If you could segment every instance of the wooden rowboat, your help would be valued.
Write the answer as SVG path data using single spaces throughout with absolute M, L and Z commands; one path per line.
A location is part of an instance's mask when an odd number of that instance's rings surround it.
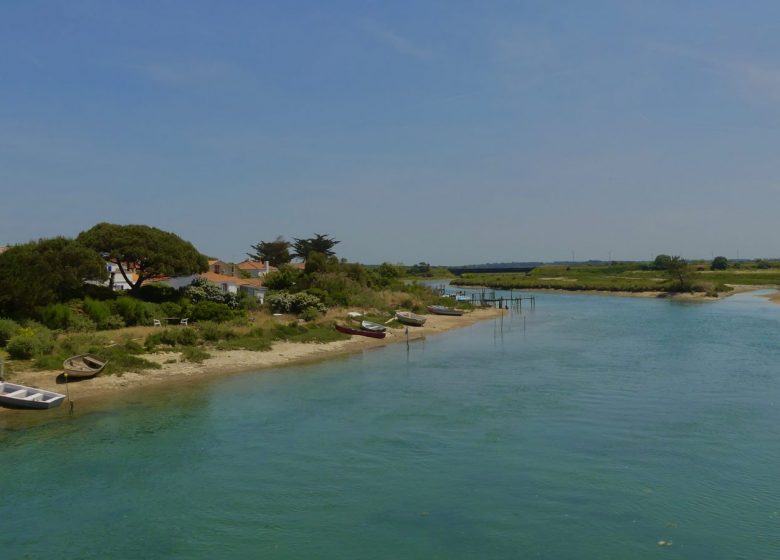
M 0 404 L 16 408 L 46 409 L 59 406 L 65 398 L 65 395 L 41 389 L 5 382 L 0 382 Z
M 362 328 L 361 329 L 376 332 L 384 332 L 388 329 L 383 325 L 365 320 L 360 323 Z
M 83 378 L 95 376 L 104 369 L 108 361 L 104 361 L 93 355 L 89 354 L 83 354 L 68 358 L 63 363 L 64 373 L 71 377 L 78 378 Z
M 457 316 L 462 316 L 464 312 L 461 310 L 439 305 L 432 305 L 427 307 L 428 311 L 434 314 L 440 315 Z
M 335 326 L 336 330 L 345 334 L 356 335 L 364 336 L 373 338 L 382 339 L 386 337 L 386 333 L 360 329 L 356 329 L 341 325 L 337 324 Z
M 419 315 L 409 312 L 401 311 L 397 311 L 396 316 L 397 320 L 403 324 L 413 326 L 422 326 L 425 322 L 427 318 L 425 316 Z

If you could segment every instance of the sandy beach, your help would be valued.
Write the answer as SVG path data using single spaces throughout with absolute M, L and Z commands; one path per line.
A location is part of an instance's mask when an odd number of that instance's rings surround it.
M 80 408 L 110 396 L 113 401 L 147 387 L 170 385 L 275 367 L 311 362 L 407 341 L 404 329 L 389 329 L 386 339 L 376 339 L 359 336 L 354 336 L 347 340 L 321 344 L 281 342 L 275 343 L 271 350 L 263 352 L 240 350 L 226 351 L 208 350 L 212 357 L 200 364 L 178 361 L 179 352 L 160 352 L 142 356 L 160 364 L 162 369 L 153 369 L 116 375 L 102 376 L 69 384 L 70 397 Z M 476 310 L 461 317 L 433 315 L 428 315 L 424 327 L 409 327 L 409 340 L 417 340 L 500 316 L 501 310 L 491 308 Z M 55 383 L 60 371 L 27 371 L 16 373 L 13 377 L 13 382 L 65 393 L 65 385 Z M 12 409 L 0 408 L 0 414 L 18 412 Z

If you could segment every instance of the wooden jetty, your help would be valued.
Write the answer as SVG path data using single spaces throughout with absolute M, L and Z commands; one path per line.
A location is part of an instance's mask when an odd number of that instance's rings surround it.
M 473 290 L 469 293 L 462 291 L 457 294 L 461 297 L 470 295 L 470 299 L 466 300 L 461 299 L 460 301 L 466 301 L 475 306 L 484 307 L 493 307 L 501 309 L 510 309 L 518 311 L 522 311 L 523 301 L 527 301 L 531 309 L 535 308 L 535 296 L 524 296 L 519 293 L 514 295 L 513 290 L 509 290 L 509 296 L 501 296 L 497 295 L 495 290 L 482 289 L 481 291 Z M 438 289 L 443 296 L 445 293 L 445 288 L 442 284 Z

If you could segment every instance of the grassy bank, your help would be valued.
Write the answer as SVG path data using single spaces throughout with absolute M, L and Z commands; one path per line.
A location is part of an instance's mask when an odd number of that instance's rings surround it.
M 600 265 L 547 266 L 539 267 L 528 273 L 466 274 L 452 281 L 453 285 L 470 286 L 485 286 L 497 289 L 555 289 L 575 291 L 590 290 L 633 293 L 675 291 L 677 283 L 662 271 L 648 270 L 648 266 L 641 263 L 626 263 L 624 264 Z M 780 268 L 763 269 L 745 268 L 716 271 L 707 270 L 702 263 L 692 263 L 687 266 L 686 272 L 689 282 L 689 291 L 705 293 L 712 295 L 730 291 L 729 285 L 780 285 Z

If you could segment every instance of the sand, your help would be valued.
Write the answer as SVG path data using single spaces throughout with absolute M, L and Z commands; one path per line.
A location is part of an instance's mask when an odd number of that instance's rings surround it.
M 406 338 L 404 329 L 389 329 L 386 339 L 376 339 L 353 335 L 350 339 L 321 344 L 308 343 L 276 342 L 269 351 L 262 352 L 241 350 L 226 351 L 208 350 L 212 357 L 199 364 L 179 361 L 179 352 L 168 352 L 149 354 L 142 357 L 160 363 L 161 369 L 144 370 L 138 373 L 130 372 L 120 375 L 101 376 L 68 384 L 68 389 L 72 400 L 79 403 L 80 408 L 110 396 L 113 402 L 125 395 L 129 398 L 140 389 L 179 383 L 190 383 L 195 380 L 213 378 L 224 375 L 255 371 L 267 368 L 310 362 L 351 353 L 360 352 L 394 343 L 405 342 Z M 501 310 L 491 308 L 476 310 L 461 317 L 429 315 L 424 327 L 409 327 L 409 340 L 416 340 L 500 316 Z M 15 373 L 10 381 L 22 384 L 65 393 L 65 385 L 55 383 L 60 371 L 27 371 Z M 0 414 L 9 413 L 10 409 L 0 408 Z

